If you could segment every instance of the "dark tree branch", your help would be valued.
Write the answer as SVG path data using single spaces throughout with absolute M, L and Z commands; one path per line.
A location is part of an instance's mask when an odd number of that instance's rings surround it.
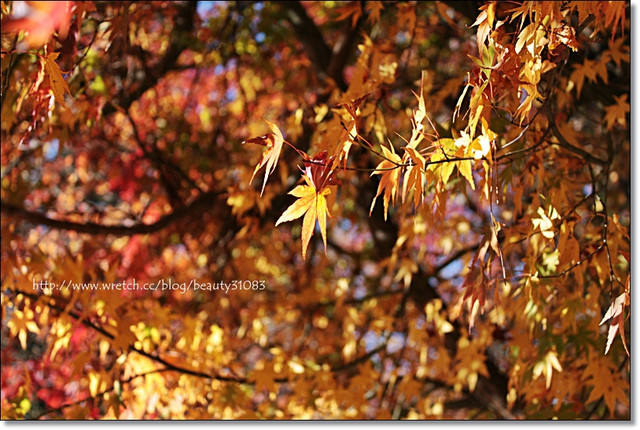
M 340 89 L 344 91 L 347 89 L 343 76 L 343 71 L 356 45 L 360 29 L 366 18 L 364 14 L 359 17 L 354 26 L 352 26 L 350 20 L 346 20 L 344 33 L 338 43 L 334 46 L 333 53 L 328 66 L 327 73 L 337 84 Z
M 224 202 L 216 202 L 222 193 L 218 192 L 207 192 L 199 196 L 188 205 L 177 208 L 172 212 L 163 216 L 157 221 L 151 224 L 137 223 L 129 225 L 108 225 L 91 222 L 79 222 L 53 218 L 43 213 L 29 210 L 24 208 L 4 201 L 0 202 L 0 207 L 3 215 L 18 217 L 22 221 L 40 225 L 44 225 L 54 229 L 65 230 L 97 235 L 108 234 L 119 236 L 127 236 L 139 234 L 149 234 L 158 232 L 191 215 L 195 215 L 215 206 L 216 203 L 226 205 Z
M 189 43 L 187 35 L 192 32 L 197 11 L 197 1 L 186 1 L 180 3 L 174 22 L 174 28 L 170 37 L 171 42 L 165 54 L 158 64 L 153 66 L 145 65 L 146 72 L 150 72 L 138 88 L 128 93 L 116 106 L 112 103 L 108 103 L 103 107 L 102 115 L 107 116 L 115 112 L 120 108 L 126 110 L 148 90 L 156 85 L 160 79 L 164 77 L 169 71 L 174 70 L 177 66 L 176 62 L 182 51 L 188 47 Z
M 352 48 L 357 32 L 351 31 L 347 36 L 337 53 L 332 53 L 331 48 L 327 45 L 321 32 L 312 19 L 307 14 L 305 9 L 299 1 L 276 1 L 284 10 L 288 20 L 293 27 L 297 37 L 304 46 L 309 57 L 315 68 L 318 75 L 321 79 L 328 77 L 332 78 L 341 90 L 345 91 L 346 85 L 342 76 L 342 71 L 348 57 L 348 50 Z
M 561 147 L 577 155 L 581 158 L 588 162 L 601 165 L 606 165 L 607 161 L 603 160 L 580 148 L 573 145 L 564 137 L 554 121 L 549 117 L 550 127 L 554 135 L 558 140 Z
M 472 22 L 475 21 L 479 13 L 479 7 L 482 2 L 470 0 L 471 1 L 443 1 L 443 3 L 460 13 L 467 18 Z
M 288 20 L 291 24 L 300 40 L 307 50 L 307 54 L 317 70 L 318 74 L 326 74 L 332 55 L 331 50 L 325 41 L 320 31 L 299 1 L 277 1 L 273 3 L 280 5 L 284 10 Z
M 492 361 L 491 357 L 487 356 L 485 361 L 489 374 L 488 378 L 480 375 L 476 389 L 472 395 L 487 408 L 503 419 L 515 419 L 515 415 L 507 409 L 505 401 L 508 390 L 508 379 Z M 408 299 L 413 300 L 418 308 L 424 308 L 425 304 L 434 299 L 442 299 L 437 289 L 429 284 L 429 279 L 450 264 L 468 253 L 477 249 L 480 244 L 475 244 L 457 251 L 436 267 L 427 272 L 421 265 L 413 277 L 408 290 L 404 291 L 395 318 L 401 318 L 404 312 L 404 308 Z M 384 220 L 382 205 L 377 205 L 368 219 L 378 258 L 382 260 L 390 257 L 397 240 L 399 232 L 399 227 L 392 217 L 387 221 Z M 460 324 L 457 320 L 452 322 L 454 330 L 447 334 L 446 345 L 453 357 L 458 341 L 461 335 Z M 372 196 L 367 182 L 363 181 L 360 191 L 357 197 L 357 203 L 363 211 L 367 212 Z
M 153 361 L 164 366 L 164 371 L 175 371 L 183 374 L 225 382 L 245 383 L 248 381 L 244 378 L 230 377 L 213 374 L 172 364 L 159 356 L 148 352 L 140 348 L 130 345 L 128 350 L 148 358 Z M 51 309 L 56 311 L 62 314 L 66 314 L 86 327 L 94 330 L 110 340 L 115 340 L 116 336 L 108 331 L 106 329 L 90 320 L 86 315 L 82 315 L 75 311 L 66 309 L 66 306 L 61 305 L 52 300 L 47 300 L 44 304 Z M 38 300 L 44 298 L 48 298 L 48 296 L 36 294 L 10 288 L 7 289 L 15 294 L 22 294 L 34 300 Z
M 151 151 L 147 149 L 139 130 L 131 114 L 131 110 L 127 110 L 127 116 L 128 120 L 133 130 L 134 139 L 145 156 L 158 172 L 160 180 L 164 187 L 170 202 L 172 208 L 177 208 L 182 206 L 182 200 L 176 187 L 174 184 L 169 178 L 166 170 L 162 168 L 165 161 L 160 152 L 154 144 Z

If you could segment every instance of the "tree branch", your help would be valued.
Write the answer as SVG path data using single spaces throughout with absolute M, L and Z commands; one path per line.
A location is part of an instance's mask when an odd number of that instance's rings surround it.
M 585 161 L 590 162 L 601 165 L 606 165 L 607 161 L 603 160 L 580 148 L 573 145 L 567 141 L 560 131 L 555 122 L 550 119 L 550 127 L 555 137 L 558 139 L 560 146 L 577 155 L 584 159 Z
M 180 366 L 171 363 L 157 355 L 147 352 L 130 344 L 128 350 L 148 358 L 153 361 L 164 366 L 164 371 L 175 371 L 183 374 L 225 382 L 246 383 L 246 378 L 222 376 Z M 46 306 L 62 314 L 66 314 L 82 324 L 86 327 L 94 330 L 110 340 L 114 340 L 116 336 L 112 334 L 101 326 L 91 321 L 87 317 L 72 310 L 66 310 L 66 306 L 60 305 L 50 300 L 45 303 Z M 16 294 L 22 294 L 34 300 L 44 298 L 48 298 L 48 296 L 36 294 L 10 288 L 6 289 Z
M 293 27 L 297 37 L 304 46 L 309 57 L 314 66 L 319 77 L 324 78 L 329 77 L 333 79 L 342 91 L 346 90 L 346 85 L 342 76 L 342 71 L 348 57 L 348 50 L 352 49 L 357 33 L 357 26 L 348 34 L 337 52 L 332 53 L 331 48 L 327 45 L 321 32 L 313 20 L 308 15 L 304 7 L 299 1 L 274 1 L 284 9 L 289 22 Z
M 360 29 L 365 20 L 365 15 L 363 13 L 352 27 L 350 20 L 346 20 L 344 33 L 334 47 L 332 55 L 328 65 L 327 73 L 337 84 L 342 91 L 346 91 L 347 87 L 343 77 L 343 72 L 351 53 L 354 50 Z
M 404 307 L 408 299 L 413 300 L 418 308 L 424 308 L 425 304 L 435 299 L 441 299 L 444 304 L 448 302 L 442 299 L 438 290 L 429 284 L 429 278 L 456 260 L 478 248 L 478 243 L 462 249 L 453 254 L 428 273 L 421 265 L 417 272 L 413 275 L 409 289 L 404 291 L 395 317 L 401 319 Z M 509 411 L 506 406 L 506 395 L 508 391 L 508 377 L 492 362 L 492 358 L 487 355 L 485 361 L 489 373 L 489 377 L 480 376 L 476 389 L 481 395 L 474 395 L 486 408 L 494 412 L 502 419 L 514 419 L 514 414 Z M 383 260 L 391 256 L 399 234 L 399 228 L 392 218 L 388 221 L 384 221 L 382 207 L 376 206 L 368 219 L 372 237 L 375 242 L 376 257 Z M 460 324 L 457 320 L 452 322 L 454 330 L 447 334 L 446 345 L 451 355 L 455 357 L 455 351 L 458 340 L 461 335 Z M 356 199 L 358 204 L 365 212 L 369 210 L 369 202 L 372 197 L 364 182 Z
M 124 99 L 119 102 L 117 107 L 112 103 L 107 103 L 104 107 L 102 112 L 103 116 L 107 116 L 117 111 L 118 107 L 127 110 L 133 102 L 137 100 L 148 90 L 156 85 L 161 78 L 176 67 L 176 62 L 182 51 L 188 47 L 189 41 L 185 36 L 193 30 L 195 17 L 197 12 L 197 1 L 185 1 L 178 7 L 178 11 L 174 20 L 174 27 L 171 35 L 169 39 L 171 43 L 167 49 L 165 54 L 158 64 L 151 67 L 144 66 L 151 74 L 146 76 L 145 80 L 141 82 L 139 87 L 128 93 Z
M 469 0 L 467 1 L 443 1 L 443 3 L 460 13 L 467 18 L 472 22 L 476 21 L 480 4 L 477 1 Z
M 304 46 L 310 59 L 314 65 L 319 75 L 326 75 L 331 58 L 331 50 L 325 41 L 320 31 L 313 20 L 308 15 L 305 9 L 299 1 L 277 1 L 273 3 L 280 5 L 284 10 L 288 20 L 293 27 L 300 41 Z
M 97 235 L 108 234 L 119 236 L 127 236 L 139 234 L 148 234 L 155 233 L 168 227 L 178 221 L 190 215 L 201 212 L 206 209 L 214 206 L 216 199 L 223 193 L 219 192 L 207 192 L 199 196 L 188 205 L 177 208 L 172 212 L 163 216 L 155 222 L 150 224 L 136 223 L 129 225 L 109 225 L 91 222 L 79 222 L 53 218 L 41 212 L 31 211 L 24 208 L 4 201 L 0 202 L 0 207 L 3 215 L 13 216 L 21 219 L 20 220 L 61 230 L 69 230 L 77 232 Z

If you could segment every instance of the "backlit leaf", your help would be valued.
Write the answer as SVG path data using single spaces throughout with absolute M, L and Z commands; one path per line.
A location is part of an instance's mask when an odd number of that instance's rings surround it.
M 298 198 L 280 217 L 276 222 L 276 226 L 282 223 L 294 220 L 304 216 L 303 220 L 301 240 L 302 240 L 302 252 L 303 258 L 306 258 L 306 252 L 316 224 L 316 220 L 318 220 L 324 244 L 326 249 L 326 218 L 328 211 L 326 197 L 332 191 L 328 188 L 324 188 L 318 191 L 314 187 L 310 179 L 306 176 L 303 177 L 307 181 L 308 185 L 300 185 L 295 188 L 289 194 L 293 195 Z
M 62 76 L 59 66 L 55 61 L 60 54 L 56 52 L 48 55 L 45 60 L 44 65 L 45 72 L 48 78 L 51 89 L 57 102 L 61 104 L 64 108 L 68 108 L 68 107 L 65 101 L 65 94 L 70 94 L 70 90 L 67 83 Z
M 255 143 L 266 147 L 258 164 L 255 168 L 250 181 L 251 182 L 258 171 L 264 166 L 266 166 L 265 171 L 263 184 L 261 190 L 261 196 L 263 193 L 269 175 L 274 171 L 278 161 L 284 140 L 283 136 L 277 125 L 267 120 L 263 120 L 268 124 L 272 131 L 270 134 L 260 137 L 247 140 L 242 143 Z
M 610 320 L 611 320 L 607 338 L 607 342 L 605 350 L 605 354 L 608 353 L 617 333 L 619 332 L 625 351 L 629 354 L 626 342 L 624 330 L 624 312 L 625 308 L 629 303 L 629 294 L 625 292 L 617 297 L 607 310 L 599 325 L 601 325 Z

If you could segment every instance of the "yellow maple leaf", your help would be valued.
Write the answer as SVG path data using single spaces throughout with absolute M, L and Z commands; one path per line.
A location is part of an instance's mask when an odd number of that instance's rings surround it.
M 8 321 L 8 326 L 13 336 L 17 334 L 21 345 L 25 351 L 27 348 L 27 341 L 28 331 L 39 335 L 40 331 L 39 328 L 34 319 L 34 312 L 28 308 L 23 311 L 17 309 L 14 310 L 12 318 Z
M 331 193 L 330 189 L 325 187 L 317 191 L 311 179 L 304 175 L 303 177 L 308 185 L 299 185 L 288 193 L 298 198 L 298 200 L 288 207 L 276 222 L 276 226 L 284 222 L 291 221 L 299 218 L 304 215 L 301 238 L 302 240 L 302 252 L 303 258 L 306 258 L 306 251 L 315 227 L 316 219 L 319 224 L 322 237 L 326 250 L 326 217 L 328 213 L 327 203 L 325 196 Z
M 473 191 L 475 189 L 475 185 L 472 170 L 472 162 L 469 160 L 464 160 L 462 161 L 457 161 L 456 164 L 460 173 L 468 182 Z
M 489 35 L 494 24 L 495 14 L 496 2 L 491 2 L 487 4 L 480 7 L 481 13 L 479 14 L 477 19 L 472 26 L 472 27 L 477 25 L 478 27 L 476 38 L 479 52 L 481 56 L 485 47 L 485 42 Z
M 543 236 L 549 239 L 555 238 L 555 233 L 553 224 L 553 220 L 561 218 L 553 206 L 549 206 L 548 215 L 547 215 L 542 207 L 539 207 L 537 212 L 540 217 L 531 219 L 534 228 L 539 229 Z
M 554 369 L 559 372 L 562 372 L 562 367 L 557 357 L 557 353 L 555 351 L 549 350 L 545 355 L 543 359 L 537 362 L 534 367 L 532 376 L 534 380 L 543 374 L 545 377 L 545 387 L 548 389 L 551 385 L 553 370 Z

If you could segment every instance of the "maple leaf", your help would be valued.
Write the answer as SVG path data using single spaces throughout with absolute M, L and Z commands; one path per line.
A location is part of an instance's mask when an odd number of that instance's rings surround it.
M 336 148 L 335 153 L 343 162 L 344 168 L 346 165 L 350 149 L 354 142 L 354 138 L 358 135 L 356 122 L 357 121 L 353 120 L 348 122 L 344 127 L 340 135 L 339 143 Z
M 480 268 L 474 267 L 466 277 L 463 286 L 465 288 L 465 293 L 462 298 L 463 303 L 469 300 L 468 304 L 470 312 L 469 321 L 469 333 L 472 330 L 475 323 L 475 319 L 479 310 L 484 314 L 485 300 L 486 302 L 488 280 L 486 276 Z
M 485 363 L 486 358 L 484 350 L 485 348 L 478 338 L 474 339 L 470 339 L 462 336 L 458 341 L 454 367 L 458 383 L 455 385 L 461 389 L 461 383 L 466 383 L 472 393 L 475 389 L 480 375 L 489 376 Z
M 337 159 L 344 161 L 345 168 L 350 149 L 359 133 L 357 124 L 358 118 L 358 109 L 370 94 L 368 93 L 348 103 L 342 103 L 337 106 L 344 108 L 348 112 L 352 119 L 345 125 L 341 120 L 342 130 L 339 142 L 335 151 L 335 155 L 339 158 Z
M 607 124 L 606 130 L 609 131 L 616 123 L 622 126 L 626 126 L 626 115 L 630 110 L 630 106 L 627 100 L 628 94 L 624 94 L 618 97 L 614 96 L 616 103 L 612 105 L 605 107 L 606 114 L 605 115 L 604 120 Z
M 620 373 L 614 364 L 600 356 L 589 360 L 588 364 L 584 371 L 582 378 L 583 381 L 589 381 L 593 384 L 593 388 L 588 398 L 585 403 L 585 405 L 598 400 L 603 397 L 606 405 L 610 412 L 611 416 L 613 416 L 617 402 L 629 405 L 629 395 L 624 391 L 629 389 L 628 383 L 621 378 Z
M 625 292 L 617 297 L 608 309 L 600 323 L 600 326 L 610 319 L 611 323 L 608 333 L 608 336 L 605 351 L 605 355 L 608 353 L 617 333 L 619 332 L 624 348 L 629 356 L 629 352 L 626 343 L 624 328 L 624 312 L 625 308 L 629 303 L 629 296 L 628 292 Z
M 540 218 L 532 218 L 532 223 L 534 228 L 539 229 L 543 236 L 549 239 L 554 238 L 555 234 L 552 220 L 559 219 L 560 217 L 556 210 L 553 206 L 549 206 L 548 212 L 548 216 L 544 211 L 542 207 L 539 207 L 537 212 Z
M 442 337 L 444 334 L 452 332 L 454 329 L 453 325 L 448 321 L 445 315 L 441 311 L 443 304 L 441 299 L 435 299 L 425 304 L 425 310 L 426 320 L 429 324 L 433 326 L 435 332 L 438 336 Z
M 256 369 L 254 373 L 255 386 L 255 390 L 258 392 L 262 391 L 271 392 L 275 391 L 276 388 L 275 381 L 280 375 L 274 370 L 274 364 L 273 360 L 268 362 L 262 362 L 262 369 Z
M 627 6 L 625 2 L 608 2 L 603 4 L 603 8 L 605 17 L 605 26 L 607 27 L 612 26 L 611 35 L 611 41 L 613 41 L 615 37 L 616 31 L 619 24 L 623 35 L 624 35 L 625 21 L 625 11 Z
M 233 16 L 241 27 L 257 23 L 263 34 L 238 48 L 232 64 L 225 64 L 226 54 L 182 37 L 190 32 L 193 3 L 173 2 L 151 11 L 143 4 L 68 2 L 73 13 L 66 39 L 49 13 L 34 21 L 33 9 L 57 8 L 63 2 L 3 2 L 2 29 L 7 102 L 1 114 L 9 149 L 3 184 L 13 191 L 2 201 L 2 234 L 11 243 L 2 268 L 2 310 L 11 338 L 2 355 L 26 360 L 3 360 L 3 417 L 37 416 L 33 398 L 47 403 L 42 418 L 130 418 L 364 419 L 609 417 L 624 419 L 630 415 L 630 373 L 615 337 L 625 336 L 631 309 L 628 285 L 624 302 L 601 306 L 602 285 L 613 267 L 616 277 L 627 278 L 630 266 L 629 200 L 624 192 L 629 173 L 621 156 L 629 152 L 630 96 L 616 91 L 616 78 L 628 74 L 630 38 L 619 36 L 627 5 L 605 2 L 516 2 L 488 2 L 468 21 L 447 1 L 424 8 L 420 2 L 303 2 L 304 22 L 321 26 L 326 39 L 339 46 L 354 19 L 371 31 L 353 51 L 342 77 L 348 85 L 315 85 L 314 64 L 328 59 L 296 55 L 305 30 L 272 14 Z M 31 281 L 36 275 L 83 284 L 146 282 L 163 275 L 183 284 L 194 276 L 190 290 L 120 291 L 39 290 Z M 351 183 L 336 204 L 343 206 L 345 236 L 302 274 L 306 262 L 281 251 L 288 246 L 318 249 L 326 235 L 328 212 L 343 174 Z M 223 164 L 205 137 L 220 132 L 228 141 L 266 111 L 278 126 L 245 137 L 258 148 L 251 169 L 236 145 L 227 145 Z M 619 135 L 611 162 L 608 217 L 597 196 L 591 209 L 594 179 L 608 174 L 585 154 L 605 154 L 607 141 L 596 136 L 602 127 Z M 287 184 L 288 202 L 272 216 L 273 190 L 292 176 L 286 163 L 277 165 L 285 143 L 300 156 L 301 181 Z M 407 56 L 398 57 L 407 45 L 430 46 L 435 33 L 439 48 L 421 50 L 422 80 L 394 79 Z M 216 31 L 234 11 L 233 4 L 217 1 L 205 17 L 213 24 L 201 35 L 215 46 L 226 44 L 225 32 Z M 360 197 L 369 195 L 386 219 L 392 201 L 398 205 L 398 224 L 390 234 L 359 210 Z M 136 117 L 145 146 L 119 149 L 108 141 L 131 137 L 126 112 Z M 603 104 L 575 93 L 593 85 L 621 97 Z M 292 244 L 273 232 L 275 222 L 295 218 L 296 236 Z M 98 77 L 87 93 L 69 92 L 71 69 L 81 77 Z M 160 251 L 148 252 L 166 236 L 163 226 L 190 223 Z M 572 120 L 575 112 L 588 111 L 595 102 L 601 113 L 592 125 Z M 176 187 L 184 210 L 172 211 L 162 186 Z M 22 16 L 34 25 L 8 36 L 4 24 Z M 609 252 L 596 252 L 592 240 L 605 224 Z M 31 338 L 49 346 L 42 360 L 30 360 Z M 122 62 L 123 69 L 95 59 L 94 46 Z M 155 64 L 158 79 L 144 79 L 133 71 Z M 466 35 L 476 38 L 481 56 L 469 59 Z M 238 182 L 238 171 L 250 178 L 264 174 L 262 187 Z M 67 402 L 68 384 L 80 387 L 79 402 Z M 299 138 L 313 148 L 308 155 L 290 145 Z M 192 301 L 210 303 L 199 312 L 183 312 Z M 46 47 L 26 48 L 40 30 Z M 562 65 L 576 47 L 580 66 Z M 279 63 L 255 61 L 256 52 L 266 52 Z M 434 288 L 406 296 L 403 286 Z M 561 139 L 584 152 L 563 153 Z M 288 280 L 291 288 L 268 288 L 276 280 Z M 144 30 L 174 23 L 171 33 Z M 284 6 L 282 12 L 293 18 L 303 11 Z M 239 269 L 242 281 L 221 281 Z M 407 323 L 398 327 L 398 303 Z M 279 183 L 264 194 L 269 176 Z M 361 173 L 380 164 L 376 177 Z M 215 246 L 228 232 L 229 247 Z M 462 399 L 473 391 L 477 406 Z M 405 143 L 386 144 L 394 134 Z M 599 328 L 594 314 L 608 317 Z M 381 157 L 369 167 L 369 153 Z M 547 132 L 554 121 L 560 133 Z M 210 95 L 223 99 L 220 107 Z
M 133 346 L 137 339 L 135 334 L 127 327 L 122 327 L 117 330 L 111 345 L 113 351 L 117 351 L 118 353 L 121 351 L 127 351 L 132 344 Z
M 274 171 L 277 164 L 284 140 L 282 133 L 276 125 L 268 120 L 264 120 L 269 126 L 273 132 L 263 136 L 243 141 L 242 143 L 251 143 L 266 146 L 261 158 L 252 175 L 250 182 L 251 183 L 255 175 L 262 167 L 266 165 L 263 184 L 260 195 L 262 196 L 269 175 Z
M 423 72 L 421 79 L 421 90 L 419 95 L 414 93 L 414 97 L 415 96 L 418 102 L 418 108 L 414 110 L 413 115 L 412 121 L 413 127 L 412 136 L 410 141 L 407 147 L 412 148 L 416 148 L 425 136 L 422 132 L 424 128 L 423 121 L 427 116 L 426 107 L 424 97 L 424 85 L 425 73 Z
M 377 198 L 384 191 L 383 201 L 384 203 L 384 218 L 386 221 L 390 199 L 394 205 L 397 196 L 400 171 L 398 167 L 402 161 L 398 155 L 395 152 L 392 145 L 390 145 L 391 150 L 388 150 L 386 147 L 382 146 L 383 154 L 386 159 L 378 165 L 372 175 L 381 175 L 380 183 L 379 183 L 376 195 L 373 200 L 370 210 L 370 216 L 372 212 Z
M 542 97 L 538 90 L 536 85 L 527 83 L 523 83 L 519 89 L 520 94 L 524 96 L 524 99 L 516 111 L 514 115 L 515 116 L 520 118 L 520 124 L 526 118 L 532 107 L 535 100 Z
M 334 20 L 339 21 L 345 20 L 351 16 L 351 25 L 354 29 L 358 20 L 362 14 L 362 7 L 360 2 L 351 2 L 345 6 L 341 7 L 336 10 L 339 14 Z
M 365 5 L 365 11 L 369 12 L 368 21 L 373 24 L 374 24 L 380 20 L 381 11 L 385 8 L 383 2 L 367 2 Z
M 594 61 L 587 59 L 586 58 L 583 64 L 578 64 L 574 65 L 574 69 L 570 76 L 570 81 L 572 81 L 575 85 L 577 96 L 580 97 L 581 92 L 585 79 L 592 83 L 596 81 L 597 77 L 597 71 L 595 67 Z
M 58 65 L 55 61 L 59 55 L 59 52 L 49 53 L 44 62 L 44 69 L 47 76 L 48 76 L 51 89 L 55 98 L 63 107 L 69 109 L 65 102 L 64 97 L 66 93 L 70 94 L 70 90 L 61 73 L 61 71 Z
M 527 46 L 527 43 L 535 34 L 538 24 L 537 22 L 532 22 L 519 33 L 517 41 L 515 47 L 515 53 L 519 54 L 523 47 Z
M 471 27 L 478 25 L 477 36 L 476 35 L 477 41 L 478 49 L 481 56 L 485 47 L 485 42 L 490 33 L 493 26 L 495 16 L 495 12 L 496 2 L 491 2 L 488 4 L 480 7 L 481 13 L 479 14 L 477 19 Z
M 465 292 L 459 302 L 462 304 L 469 300 L 468 304 L 470 313 L 469 322 L 469 333 L 472 330 L 478 310 L 484 313 L 484 309 L 487 293 L 488 279 L 484 272 L 483 268 L 476 265 L 477 261 L 482 263 L 490 245 L 490 241 L 486 240 L 481 248 L 476 252 L 471 263 L 471 269 L 465 278 L 462 287 L 465 288 Z
M 463 160 L 461 161 L 456 161 L 455 165 L 458 169 L 459 173 L 467 180 L 471 188 L 475 191 L 475 185 L 472 168 L 472 160 Z M 470 136 L 465 131 L 461 131 L 461 136 L 455 139 L 454 144 L 456 148 L 462 148 L 466 153 L 470 153 L 470 147 L 473 142 Z M 432 161 L 436 161 L 433 158 L 432 156 Z
M 621 62 L 623 61 L 628 63 L 630 61 L 629 52 L 629 47 L 624 45 L 624 38 L 619 38 L 614 41 L 609 43 L 609 49 L 603 53 L 603 60 L 605 59 L 605 55 L 619 67 L 621 66 Z
M 423 186 L 426 178 L 424 171 L 426 161 L 418 151 L 410 147 L 406 147 L 405 150 L 414 164 L 408 167 L 405 173 L 402 191 L 402 200 L 404 201 L 406 195 L 407 189 L 414 189 L 414 207 L 418 207 L 422 203 L 423 191 Z
M 27 336 L 28 332 L 32 332 L 38 334 L 40 333 L 39 327 L 34 320 L 34 312 L 30 309 L 26 309 L 23 311 L 15 309 L 11 320 L 9 320 L 8 325 L 13 335 L 18 334 L 21 346 L 25 351 L 27 348 Z
M 304 216 L 302 230 L 302 256 L 306 259 L 306 251 L 314 230 L 317 219 L 326 251 L 326 219 L 328 212 L 326 197 L 332 191 L 326 186 L 340 184 L 339 180 L 334 177 L 334 173 L 331 169 L 331 163 L 327 159 L 327 151 L 323 151 L 305 162 L 306 168 L 303 177 L 307 185 L 299 185 L 288 193 L 299 198 L 280 216 L 275 225 L 277 226 L 281 223 L 294 220 Z
M 568 47 L 575 52 L 578 50 L 578 45 L 573 27 L 563 24 L 556 27 L 557 23 L 554 23 L 553 37 L 548 46 L 549 51 L 553 51 L 556 50 L 560 43 L 561 43 Z
M 552 374 L 554 369 L 559 372 L 562 372 L 562 368 L 558 360 L 556 351 L 549 350 L 545 355 L 543 359 L 535 364 L 532 375 L 533 379 L 536 379 L 544 373 L 545 379 L 545 386 L 547 389 L 551 386 Z

